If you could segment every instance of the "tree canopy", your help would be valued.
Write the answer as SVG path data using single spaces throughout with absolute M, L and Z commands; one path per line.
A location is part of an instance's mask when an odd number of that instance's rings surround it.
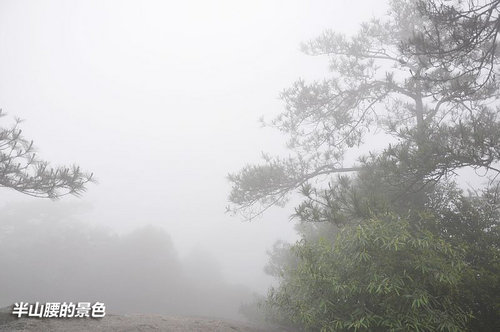
M 495 68 L 498 64 L 497 48 L 498 36 L 500 29 L 500 0 L 471 0 L 467 1 L 459 0 L 427 0 L 418 2 L 419 13 L 429 21 L 422 31 L 415 34 L 410 43 L 405 44 L 415 54 L 427 56 L 432 65 L 446 70 L 450 68 L 454 69 L 452 74 L 457 77 L 462 76 L 474 78 L 468 81 L 469 92 L 481 89 L 483 85 L 495 79 Z
M 13 125 L 9 127 L 0 127 L 0 187 L 9 188 L 30 196 L 55 199 L 70 194 L 78 196 L 84 192 L 88 183 L 94 181 L 93 175 L 82 171 L 79 166 L 50 167 L 49 163 L 39 158 L 34 147 L 33 142 L 23 137 L 20 125 L 21 121 L 18 118 Z M 4 116 L 0 109 L 0 117 Z
M 481 83 L 481 89 L 473 89 L 477 84 L 478 75 L 462 71 L 464 64 L 456 61 L 440 66 L 434 64 L 432 54 L 416 52 L 416 36 L 425 36 L 434 21 L 420 14 L 417 2 L 392 0 L 388 19 L 374 19 L 361 25 L 360 31 L 351 37 L 327 30 L 318 38 L 302 45 L 304 52 L 311 55 L 329 57 L 330 76 L 321 81 L 307 82 L 299 80 L 280 94 L 286 109 L 268 124 L 287 135 L 288 157 L 264 156 L 263 162 L 257 165 L 247 165 L 238 172 L 229 175 L 232 188 L 229 198 L 231 211 L 244 213 L 246 217 L 252 218 L 271 206 L 284 203 L 290 193 L 320 178 L 326 178 L 336 173 L 357 171 L 367 163 L 365 158 L 354 164 L 346 164 L 345 153 L 354 151 L 375 133 L 386 135 L 388 144 L 383 151 L 375 156 L 377 160 L 401 175 L 405 183 L 394 183 L 411 192 L 452 174 L 459 168 L 468 167 L 481 170 L 493 176 L 500 172 L 497 165 L 500 155 L 500 126 L 497 107 L 494 102 L 498 97 L 498 83 L 492 78 Z M 451 49 L 453 41 L 445 39 L 440 43 L 447 43 Z M 472 62 L 474 58 L 466 57 Z
M 500 214 L 500 124 L 498 103 L 500 87 L 496 79 L 497 68 L 496 45 L 498 14 L 497 1 L 467 2 L 393 0 L 387 17 L 362 24 L 359 33 L 349 36 L 326 30 L 319 38 L 303 44 L 306 54 L 328 57 L 330 73 L 323 81 L 308 82 L 299 80 L 281 94 L 285 109 L 269 124 L 287 136 L 289 156 L 285 157 L 264 155 L 263 163 L 247 166 L 228 176 L 232 186 L 229 198 L 230 210 L 251 219 L 274 205 L 283 205 L 296 190 L 304 197 L 293 215 L 302 223 L 298 228 L 301 240 L 294 244 L 274 248 L 268 271 L 278 279 L 279 285 L 271 290 L 263 305 L 272 320 L 306 330 L 319 331 L 491 331 L 500 327 L 500 304 L 497 295 L 500 291 Z M 482 188 L 466 193 L 457 183 L 459 171 L 465 168 L 474 170 L 485 179 Z M 375 137 L 384 136 L 385 147 L 362 154 L 359 149 Z M 348 155 L 357 154 L 354 163 Z

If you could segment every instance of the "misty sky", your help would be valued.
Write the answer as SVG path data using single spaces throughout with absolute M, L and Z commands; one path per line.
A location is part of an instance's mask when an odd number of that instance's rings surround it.
M 293 207 L 272 210 L 251 224 L 224 213 L 230 187 L 225 176 L 248 163 L 259 161 L 261 151 L 274 153 L 282 151 L 283 137 L 269 129 L 261 129 L 258 120 L 261 116 L 269 119 L 283 108 L 277 96 L 296 79 L 321 77 L 326 72 L 326 61 L 300 54 L 299 43 L 315 37 L 328 28 L 345 32 L 354 32 L 361 21 L 383 14 L 386 9 L 385 1 L 362 0 L 298 1 L 222 1 L 38 1 L 0 0 L 0 106 L 10 116 L 1 120 L 1 126 L 7 126 L 15 115 L 26 120 L 22 127 L 25 136 L 34 140 L 41 157 L 57 165 L 75 163 L 94 173 L 98 181 L 79 201 L 91 208 L 80 216 L 81 220 L 122 232 L 147 224 L 161 225 L 171 237 L 175 247 L 181 256 L 187 256 L 193 250 L 205 250 L 218 259 L 223 274 L 228 280 L 264 291 L 269 281 L 262 272 L 268 250 L 277 239 L 291 240 L 295 238 L 293 222 L 287 221 Z M 3 203 L 32 199 L 7 190 L 0 190 L 0 197 Z

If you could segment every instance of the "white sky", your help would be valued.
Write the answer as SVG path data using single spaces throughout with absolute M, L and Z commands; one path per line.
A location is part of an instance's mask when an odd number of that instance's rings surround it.
M 0 107 L 10 115 L 27 119 L 23 126 L 25 136 L 34 139 L 42 157 L 56 164 L 75 163 L 94 172 L 99 181 L 81 200 L 94 208 L 81 219 L 120 231 L 127 231 L 144 224 L 162 225 L 171 236 L 181 257 L 200 246 L 217 258 L 228 280 L 264 290 L 268 282 L 261 269 L 267 260 L 265 253 L 277 239 L 294 240 L 293 223 L 287 220 L 293 206 L 271 211 L 254 223 L 243 223 L 237 218 L 224 214 L 229 188 L 225 176 L 250 162 L 257 162 L 261 151 L 279 152 L 283 142 L 278 134 L 269 129 L 260 129 L 259 116 L 271 117 L 282 109 L 277 94 L 299 77 L 316 77 L 326 72 L 325 62 L 299 53 L 299 43 L 315 37 L 327 28 L 353 33 L 361 21 L 383 14 L 386 9 L 385 1 L 362 0 L 214 1 L 38 1 L 0 0 Z M 3 190 L 0 194 L 3 202 L 32 199 Z M 3 118 L 1 125 L 6 125 L 9 119 Z

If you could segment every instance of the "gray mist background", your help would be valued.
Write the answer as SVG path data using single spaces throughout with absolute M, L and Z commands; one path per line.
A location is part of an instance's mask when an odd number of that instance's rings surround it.
M 1 284 L 9 289 L 0 300 L 2 306 L 29 299 L 62 301 L 64 296 L 73 301 L 97 300 L 100 295 L 118 311 L 152 311 L 158 298 L 164 298 L 163 307 L 176 313 L 234 316 L 239 302 L 249 298 L 252 292 L 265 293 L 272 281 L 262 270 L 268 259 L 266 253 L 276 240 L 295 241 L 294 223 L 288 220 L 293 206 L 271 210 L 258 220 L 248 223 L 224 213 L 230 186 L 225 177 L 248 163 L 259 162 L 260 152 L 283 153 L 283 138 L 271 129 L 261 129 L 258 118 L 270 118 L 282 110 L 278 93 L 300 77 L 310 79 L 322 77 L 327 69 L 326 59 L 305 56 L 299 50 L 299 44 L 317 36 L 326 28 L 349 33 L 355 32 L 360 22 L 385 13 L 386 1 L 361 0 L 299 1 L 202 1 L 12 1 L 0 0 L 0 107 L 10 116 L 0 119 L 0 126 L 9 126 L 15 116 L 26 120 L 22 125 L 24 135 L 35 141 L 40 156 L 56 165 L 75 163 L 95 174 L 100 184 L 91 186 L 82 198 L 67 198 L 54 202 L 25 197 L 7 189 L 0 190 L 0 241 L 5 269 L 0 274 Z M 69 272 L 79 274 L 81 280 L 68 281 L 62 277 Z M 169 285 L 162 294 L 156 287 L 163 284 Z M 206 299 L 222 293 L 217 302 Z M 115 289 L 115 281 L 127 279 Z

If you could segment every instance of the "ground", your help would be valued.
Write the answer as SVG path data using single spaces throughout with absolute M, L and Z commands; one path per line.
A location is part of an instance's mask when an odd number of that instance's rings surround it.
M 113 331 L 128 332 L 136 331 L 149 332 L 147 331 L 187 332 L 191 331 L 208 332 L 287 332 L 284 330 L 258 327 L 247 323 L 216 319 L 193 317 L 185 317 L 154 315 L 108 315 L 101 319 L 47 319 L 25 318 L 18 319 L 10 314 L 10 308 L 0 309 L 0 331 L 30 331 L 37 332 L 52 331 L 56 332 L 71 331 L 102 331 L 109 332 Z

